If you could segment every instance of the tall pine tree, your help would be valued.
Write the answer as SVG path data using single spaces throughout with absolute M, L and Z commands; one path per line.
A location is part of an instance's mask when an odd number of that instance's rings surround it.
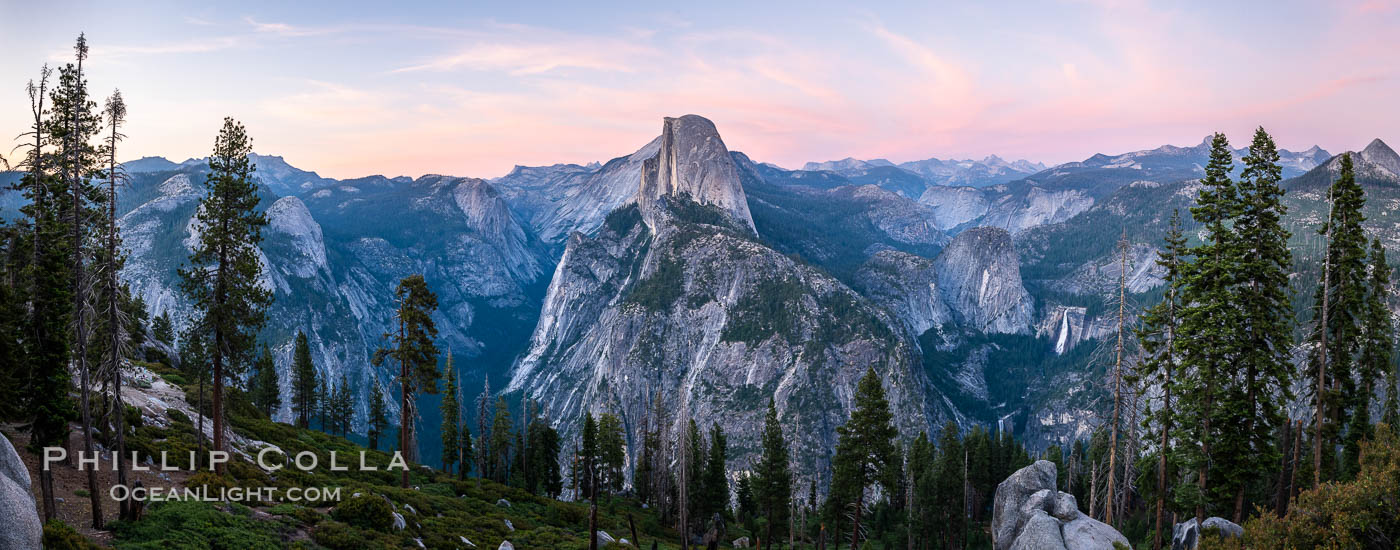
M 252 151 L 251 141 L 242 125 L 226 117 L 208 162 L 210 171 L 205 183 L 206 193 L 195 216 L 200 230 L 187 267 L 180 270 L 182 291 L 187 295 L 197 315 L 196 322 L 211 339 L 213 449 L 226 452 L 223 400 L 225 380 L 234 378 L 249 359 L 257 334 L 265 320 L 265 312 L 272 299 L 270 291 L 260 286 L 261 265 L 257 256 L 262 227 L 267 223 L 264 215 L 256 210 L 260 200 L 253 174 L 255 168 L 248 156 Z M 217 467 L 221 474 L 224 466 L 221 462 Z
M 307 337 L 302 331 L 298 331 L 294 345 L 292 376 L 293 402 L 292 407 L 296 425 L 302 428 L 309 428 L 317 407 L 317 391 L 318 385 L 317 374 L 310 351 Z
M 1379 240 L 1371 240 L 1365 309 L 1362 317 L 1361 350 L 1357 365 L 1358 391 L 1349 421 L 1344 448 L 1345 476 L 1350 480 L 1360 469 L 1360 442 L 1374 435 L 1371 423 L 1371 401 L 1376 392 L 1376 383 L 1383 383 L 1393 375 L 1394 335 L 1388 305 L 1391 270 L 1386 261 L 1385 251 Z
M 367 438 L 369 449 L 378 450 L 380 440 L 388 426 L 386 406 L 384 399 L 384 394 L 377 379 L 372 379 L 371 384 L 370 409 L 369 413 Z
M 1315 483 L 1337 478 L 1342 469 L 1336 462 L 1334 449 L 1342 443 L 1342 430 L 1349 413 L 1354 412 L 1357 390 L 1356 369 L 1361 343 L 1360 322 L 1365 310 L 1366 274 L 1366 239 L 1362 227 L 1365 198 L 1363 190 L 1356 181 L 1350 153 L 1343 153 L 1338 178 L 1328 190 L 1330 206 L 1328 218 L 1319 232 L 1327 238 L 1322 280 L 1316 292 L 1314 316 L 1313 350 L 1310 360 L 1309 378 L 1314 401 L 1313 465 Z
M 775 531 L 780 533 L 788 528 L 793 480 L 789 465 L 789 452 L 778 416 L 774 400 L 770 399 L 761 438 L 761 455 L 752 480 L 754 501 L 766 521 L 763 542 L 773 545 Z
M 1188 252 L 1178 211 L 1173 213 L 1163 249 L 1159 252 L 1156 262 L 1162 272 L 1166 290 L 1162 301 L 1146 310 L 1142 316 L 1138 335 L 1143 357 L 1137 364 L 1134 374 L 1136 381 L 1141 380 L 1159 388 L 1162 393 L 1157 408 L 1149 407 L 1144 417 L 1145 436 L 1155 440 L 1157 447 L 1158 461 L 1156 473 L 1153 550 L 1160 550 L 1165 536 L 1170 527 L 1166 513 L 1170 474 L 1175 465 L 1169 462 L 1173 449 L 1171 436 L 1176 410 L 1173 403 L 1173 387 L 1179 383 L 1178 373 L 1179 365 L 1177 336 L 1180 326 L 1182 271 Z
M 1215 463 L 1215 446 L 1224 425 L 1219 403 L 1230 375 L 1237 341 L 1235 331 L 1241 326 L 1242 314 L 1235 304 L 1231 285 L 1239 249 L 1230 223 L 1241 209 L 1238 190 L 1230 176 L 1233 165 L 1232 153 L 1225 135 L 1217 133 L 1212 138 L 1210 155 L 1192 216 L 1204 229 L 1203 242 L 1192 249 L 1193 260 L 1183 274 L 1180 350 L 1182 372 L 1177 410 L 1181 421 L 1175 423 L 1184 466 L 1195 471 L 1196 485 L 1190 490 L 1178 490 L 1178 504 L 1195 509 L 1198 522 L 1203 522 L 1210 499 L 1209 493 L 1211 468 Z
M 378 367 L 387 359 L 392 359 L 398 364 L 401 398 L 399 447 L 408 459 L 416 461 L 417 450 L 413 421 L 415 414 L 415 392 L 437 393 L 437 380 L 440 375 L 436 367 L 438 351 L 433 341 L 437 335 L 437 329 L 431 315 L 438 307 L 437 296 L 428 288 L 422 274 L 415 274 L 401 280 L 395 291 L 397 306 L 395 313 L 396 327 L 394 332 L 385 335 L 394 347 L 378 349 L 371 362 Z M 401 487 L 408 488 L 408 472 L 405 468 L 401 476 Z
M 275 363 L 271 350 L 264 345 L 254 365 L 254 373 L 250 383 L 250 397 L 254 407 L 270 418 L 276 413 L 281 404 L 281 398 Z
M 446 358 L 445 370 L 446 374 L 446 384 L 444 396 L 441 402 L 441 440 L 443 448 L 442 458 L 443 470 L 450 475 L 458 461 L 460 414 L 459 405 L 457 401 L 458 393 L 458 380 L 453 364 L 453 360 L 450 350 Z
M 838 442 L 835 458 L 836 475 L 832 482 L 853 506 L 853 517 L 851 547 L 858 549 L 862 532 L 861 523 L 866 493 L 877 486 L 887 493 L 895 490 L 894 479 L 899 467 L 894 442 L 897 432 L 892 423 L 892 415 L 880 380 L 872 367 L 859 381 L 854 398 L 853 409 L 849 422 L 837 428 Z
M 28 146 L 21 185 L 28 204 L 20 209 L 29 219 L 31 230 L 27 245 L 30 257 L 22 271 L 29 301 L 23 336 L 25 361 L 29 365 L 26 404 L 31 453 L 40 453 L 44 447 L 65 446 L 69 431 L 68 422 L 77 417 L 76 405 L 68 394 L 72 384 L 68 366 L 70 357 L 68 331 L 71 314 L 71 273 L 67 264 L 69 253 L 62 207 L 62 183 L 55 168 L 57 158 L 44 149 L 54 142 L 46 102 L 50 95 L 49 81 L 52 71 L 45 65 L 37 84 L 31 81 L 28 86 L 34 127 L 25 135 L 34 142 Z M 57 511 L 53 474 L 48 470 L 39 469 L 43 513 L 46 521 L 56 517 Z
M 1279 461 L 1276 435 L 1285 418 L 1283 404 L 1292 399 L 1291 384 L 1292 311 L 1288 290 L 1292 256 L 1286 244 L 1291 234 L 1279 223 L 1287 208 L 1282 204 L 1281 171 L 1277 149 L 1272 139 L 1263 128 L 1257 128 L 1238 183 L 1240 207 L 1234 223 L 1237 261 L 1233 263 L 1233 305 L 1242 316 L 1242 324 L 1235 327 L 1233 365 L 1234 375 L 1226 378 L 1220 409 L 1234 430 L 1232 436 L 1219 438 L 1216 455 L 1221 474 L 1220 493 L 1233 498 L 1233 521 L 1242 523 L 1245 510 L 1246 488 L 1266 478 Z

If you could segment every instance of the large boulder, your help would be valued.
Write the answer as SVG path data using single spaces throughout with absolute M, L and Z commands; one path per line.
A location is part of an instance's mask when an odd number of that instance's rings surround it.
M 1049 461 L 1041 460 L 1014 473 L 998 485 L 994 499 L 992 529 L 995 550 L 1008 550 L 1030 516 L 1026 512 L 1023 506 L 1042 490 L 1056 491 L 1056 466 Z
M 1172 550 L 1195 550 L 1204 531 L 1199 529 L 1195 517 L 1185 522 L 1174 525 L 1172 531 Z M 1203 523 L 1205 529 L 1216 529 L 1221 537 L 1233 538 L 1243 536 L 1243 528 L 1237 524 L 1220 517 L 1209 517 Z
M 1036 510 L 1026 522 L 1023 528 L 1010 547 L 1011 550 L 1067 550 L 1061 532 L 1061 523 L 1041 510 Z
M 1062 530 L 1065 547 L 1069 549 L 1098 549 L 1111 550 L 1117 542 L 1125 548 L 1131 548 L 1128 539 L 1111 526 L 1082 514 L 1079 518 L 1064 524 Z
M 10 442 L 4 435 L 0 433 L 0 518 L 5 518 L 6 527 L 0 530 L 0 550 L 22 549 L 27 550 L 41 547 L 42 527 L 33 497 L 30 492 L 31 480 L 26 467 Z
M 1021 550 L 1040 549 L 1063 550 L 1112 550 L 1117 543 L 1129 548 L 1127 538 L 1108 525 L 1087 516 L 1080 511 L 1074 496 L 1056 490 L 1056 469 L 1053 463 L 1042 460 L 1015 472 L 998 486 L 994 499 L 992 530 L 995 550 Z

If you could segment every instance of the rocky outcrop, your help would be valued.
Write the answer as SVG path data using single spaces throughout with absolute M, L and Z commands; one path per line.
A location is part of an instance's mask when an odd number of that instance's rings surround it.
M 1243 528 L 1239 525 L 1220 517 L 1209 517 L 1203 523 L 1204 529 L 1199 529 L 1196 518 L 1192 518 L 1186 522 L 1175 524 L 1172 529 L 1171 550 L 1195 550 L 1206 530 L 1215 529 L 1219 537 L 1226 538 L 1237 538 L 1243 535 Z
M 995 550 L 1048 549 L 1085 550 L 1113 549 L 1116 542 L 1128 547 L 1128 540 L 1115 529 L 1080 512 L 1073 495 L 1057 491 L 1055 465 L 1048 461 L 1040 460 L 1014 473 L 998 485 L 994 498 L 992 525 L 993 542 Z
M 730 438 L 732 464 L 745 464 L 756 456 L 763 413 L 771 396 L 792 438 L 793 454 L 811 461 L 801 470 L 818 471 L 836 440 L 835 428 L 848 418 L 857 380 L 873 367 L 884 383 L 900 431 L 911 435 L 948 416 L 931 405 L 916 346 L 893 318 L 838 281 L 756 241 L 747 226 L 713 205 L 701 205 L 684 196 L 663 196 L 653 206 L 653 225 L 642 223 L 641 206 L 629 206 L 612 213 L 595 237 L 573 234 L 551 281 L 529 350 L 515 366 L 508 389 L 535 400 L 568 438 L 584 411 L 617 413 L 628 431 L 629 461 L 638 455 L 639 429 L 648 405 L 658 394 L 668 412 L 672 431 L 687 417 L 704 426 L 719 421 Z
M 42 527 L 33 497 L 30 492 L 31 480 L 27 468 L 18 455 L 8 438 L 0 433 L 0 518 L 4 518 L 5 528 L 0 530 L 0 550 L 26 550 L 41 548 Z
M 711 121 L 697 115 L 686 115 L 678 118 L 665 117 L 658 151 L 655 157 L 644 162 L 637 197 L 644 219 L 655 228 L 652 216 L 658 198 L 687 196 L 699 204 L 716 206 L 753 231 L 754 225 L 734 163 L 717 130 Z
M 1028 293 L 1022 285 L 1018 259 L 1009 234 L 1001 229 L 984 227 L 969 230 L 959 234 L 935 259 L 934 267 L 944 300 L 964 325 L 983 332 L 1004 333 L 1027 333 L 1030 329 L 1034 306 Z
M 855 287 L 872 300 L 888 309 L 915 335 L 920 335 L 929 330 L 949 322 L 953 319 L 953 314 L 946 303 L 939 284 L 933 260 L 898 251 L 886 250 L 875 253 L 855 275 Z

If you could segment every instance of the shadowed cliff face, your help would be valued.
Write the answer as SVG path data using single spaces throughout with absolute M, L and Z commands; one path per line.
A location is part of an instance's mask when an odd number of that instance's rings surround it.
M 1018 258 L 1009 235 L 1005 230 L 994 228 L 976 228 L 959 234 L 935 260 L 935 267 L 944 300 L 966 326 L 988 333 L 1023 333 L 1029 331 L 1033 313 L 1033 304 L 1021 281 Z

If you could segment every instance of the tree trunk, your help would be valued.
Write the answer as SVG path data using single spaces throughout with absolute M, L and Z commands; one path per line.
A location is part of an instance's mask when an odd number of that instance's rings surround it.
M 1120 294 L 1117 333 L 1116 358 L 1113 376 L 1113 387 L 1114 403 L 1110 431 L 1109 466 L 1107 484 L 1106 513 L 1105 523 L 1117 527 L 1114 515 L 1115 501 L 1115 483 L 1121 396 L 1121 376 L 1124 345 L 1125 297 L 1127 252 L 1126 230 L 1119 243 L 1120 251 Z
M 197 412 L 199 419 L 197 439 L 197 447 L 198 451 L 195 458 L 195 462 L 191 466 L 192 469 L 198 469 L 198 464 L 202 461 L 204 453 L 204 434 L 203 430 L 205 423 L 205 416 L 203 411 L 205 374 L 202 371 L 198 373 L 199 382 Z
M 412 428 L 409 408 L 410 390 L 407 365 L 402 356 L 398 357 L 401 368 L 400 376 L 401 390 L 400 450 L 406 458 L 410 457 L 409 447 L 410 435 Z M 399 325 L 399 346 L 403 347 L 404 323 L 400 314 Z M 408 472 L 406 468 L 401 474 L 401 488 L 408 488 Z
M 120 304 L 119 295 L 120 290 L 116 270 L 117 238 L 116 215 L 116 176 L 115 145 L 117 138 L 117 122 L 114 117 L 112 133 L 112 146 L 109 150 L 109 217 L 107 252 L 108 322 L 111 339 L 109 352 L 110 356 L 110 372 L 115 413 L 116 441 L 117 481 L 118 485 L 126 486 L 127 480 L 124 431 L 125 409 L 121 394 L 122 382 L 121 368 L 123 331 L 120 325 L 119 308 Z M 119 519 L 129 519 L 129 502 L 124 499 L 119 502 Z
M 1329 325 L 1330 299 L 1330 277 L 1331 273 L 1330 262 L 1331 257 L 1330 250 L 1333 212 L 1332 195 L 1329 188 L 1329 211 L 1327 243 L 1324 249 L 1324 270 L 1319 330 L 1320 334 L 1319 363 L 1318 361 L 1315 402 L 1315 429 L 1313 447 L 1313 488 L 1319 487 L 1321 479 L 1321 470 L 1324 416 L 1326 412 L 1324 399 L 1325 389 L 1325 375 L 1327 367 L 1327 345 Z
M 1283 436 L 1283 452 L 1280 453 L 1280 465 L 1275 498 L 1275 510 L 1276 514 L 1282 517 L 1287 493 L 1287 481 L 1289 466 L 1288 459 L 1291 451 L 1292 437 L 1291 433 L 1292 421 L 1290 420 L 1285 422 Z
M 1196 507 L 1197 526 L 1203 525 L 1205 518 L 1205 501 L 1207 490 L 1207 480 L 1210 456 L 1210 429 L 1213 404 L 1213 380 L 1208 379 L 1206 383 L 1206 404 L 1202 432 L 1204 436 L 1201 442 L 1203 453 L 1205 459 L 1199 467 L 1198 478 L 1198 486 L 1200 493 L 1200 500 Z
M 597 481 L 593 466 L 590 461 L 588 476 L 590 481 L 591 502 L 589 516 L 589 550 L 598 550 L 597 531 Z
M 863 506 L 863 500 L 865 488 L 864 480 L 862 479 L 855 503 L 855 508 L 853 518 L 853 523 L 851 549 L 853 550 L 859 548 L 858 544 L 860 535 L 860 525 Z
M 1174 354 L 1175 327 L 1177 322 L 1176 313 L 1176 301 L 1175 287 L 1168 289 L 1168 316 L 1170 320 L 1167 324 L 1167 340 L 1166 345 L 1167 361 L 1164 367 L 1164 392 L 1162 410 L 1163 420 L 1160 437 L 1155 528 L 1153 550 L 1161 550 L 1163 542 L 1167 470 L 1167 456 L 1169 452 L 1169 435 L 1172 424 L 1171 391 L 1175 367 Z
M 1299 452 L 1301 445 L 1301 437 L 1303 429 L 1302 420 L 1297 420 L 1294 432 L 1294 438 L 1292 448 L 1292 457 L 1288 483 L 1288 488 L 1281 515 L 1286 515 L 1291 504 L 1296 486 L 1296 476 L 1298 465 Z
M 1098 487 L 1098 464 L 1096 463 L 1091 465 L 1091 478 L 1089 512 L 1091 517 L 1095 515 L 1097 507 Z

